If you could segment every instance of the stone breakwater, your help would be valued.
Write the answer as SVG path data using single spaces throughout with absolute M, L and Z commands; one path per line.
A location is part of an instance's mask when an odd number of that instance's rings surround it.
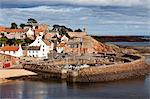
M 97 64 L 93 61 L 89 62 L 91 63 L 90 67 L 77 69 L 64 69 L 63 66 L 64 64 L 65 66 L 66 62 L 56 62 L 56 60 L 53 64 L 53 62 L 41 62 L 37 63 L 31 62 L 28 63 L 28 62 L 23 65 L 23 68 L 28 70 L 36 72 L 38 74 L 38 78 L 40 79 L 47 80 L 52 80 L 53 78 L 57 80 L 65 80 L 69 82 L 101 82 L 117 80 L 123 79 L 127 79 L 140 76 L 145 75 L 148 73 L 149 73 L 150 67 L 149 65 L 145 63 L 145 57 L 139 55 L 135 55 L 125 54 L 120 57 L 120 61 L 121 60 L 125 59 L 131 61 L 123 62 L 115 62 L 114 64 L 106 65 L 107 64 L 103 65 L 102 64 L 93 66 L 92 64 Z M 76 61 L 69 61 L 66 63 L 75 63 L 76 65 Z M 117 61 L 119 58 L 119 57 L 117 57 Z M 31 76 L 30 78 L 32 78 Z
M 131 62 L 119 64 L 108 65 L 104 66 L 94 67 L 85 68 L 78 71 L 71 71 L 68 78 L 68 81 L 77 82 L 100 82 L 111 81 L 123 79 L 127 79 L 140 76 L 144 75 L 148 73 L 149 73 L 150 67 L 149 65 L 145 63 L 145 58 L 142 56 L 138 56 L 140 55 L 136 56 L 136 60 L 135 60 Z

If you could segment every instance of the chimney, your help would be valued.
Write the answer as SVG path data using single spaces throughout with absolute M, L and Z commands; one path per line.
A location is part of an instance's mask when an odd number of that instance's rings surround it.
M 21 44 L 19 44 L 19 48 L 21 48 Z
M 4 44 L 2 44 L 2 47 L 4 47 Z

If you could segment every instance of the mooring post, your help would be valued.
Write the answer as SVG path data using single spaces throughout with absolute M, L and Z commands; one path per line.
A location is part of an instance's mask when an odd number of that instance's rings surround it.
M 67 77 L 67 71 L 69 70 L 65 69 L 62 69 L 61 72 L 61 79 L 66 79 Z

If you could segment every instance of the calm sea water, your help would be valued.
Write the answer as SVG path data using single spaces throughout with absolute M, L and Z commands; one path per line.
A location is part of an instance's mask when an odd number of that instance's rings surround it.
M 124 46 L 150 46 L 150 42 L 106 42 L 109 44 L 114 44 Z
M 150 75 L 147 75 L 147 76 L 136 79 L 128 80 L 124 80 L 112 82 L 102 83 L 89 83 L 91 84 L 85 83 L 78 83 L 74 84 L 63 82 L 57 82 L 51 81 L 47 82 L 37 81 L 16 81 L 0 85 L 0 99 L 45 99 L 150 99 Z M 147 58 L 146 62 L 150 64 L 150 56 L 147 56 Z
M 0 90 L 1 90 L 0 94 L 0 98 L 3 99 L 3 98 L 12 99 L 150 99 L 150 76 L 147 76 L 144 78 L 130 80 L 126 80 L 113 82 L 105 83 L 93 83 L 89 84 L 85 83 L 75 84 L 70 84 L 63 82 L 49 82 L 31 81 L 18 81 L 1 85 L 0 86 Z

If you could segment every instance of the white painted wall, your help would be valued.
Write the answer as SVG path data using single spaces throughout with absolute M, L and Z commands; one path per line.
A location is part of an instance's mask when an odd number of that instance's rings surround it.
M 33 57 L 48 57 L 48 54 L 50 50 L 53 50 L 54 45 L 52 42 L 51 46 L 47 46 L 44 42 L 43 43 L 42 36 L 38 36 L 33 43 L 28 46 L 40 46 L 40 50 L 28 50 L 27 52 L 27 56 L 31 57 L 35 56 Z
M 28 37 L 35 35 L 34 34 L 34 33 L 30 27 L 26 34 Z
M 13 56 L 15 57 L 19 57 L 23 56 L 23 51 L 21 45 L 19 45 L 19 50 L 17 51 L 0 51 L 0 53 Z

